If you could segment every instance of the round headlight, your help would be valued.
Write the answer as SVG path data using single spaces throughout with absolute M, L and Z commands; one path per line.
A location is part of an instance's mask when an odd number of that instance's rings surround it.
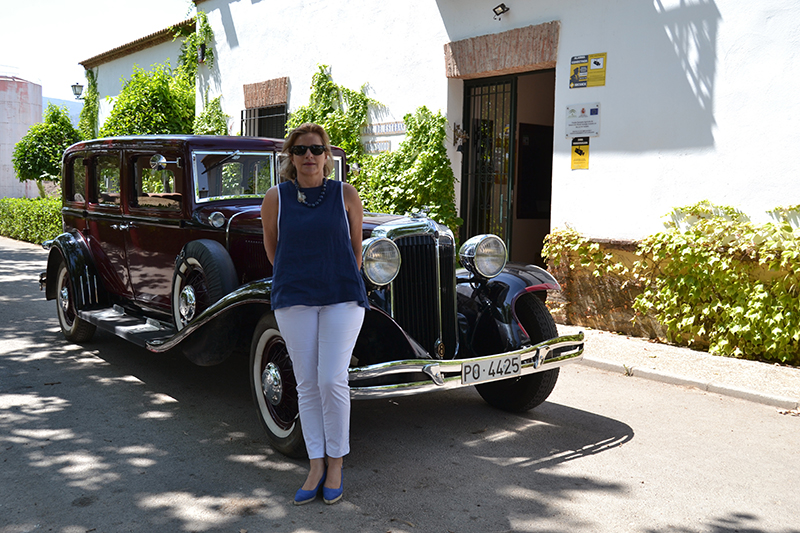
M 371 283 L 377 286 L 382 286 L 391 283 L 397 275 L 399 271 L 401 263 L 401 258 L 399 249 L 393 241 L 387 238 L 371 238 L 363 241 L 362 254 L 362 270 L 367 280 Z
M 487 279 L 495 277 L 501 273 L 507 262 L 507 252 L 506 247 L 501 238 L 494 235 L 488 234 L 476 236 L 466 241 L 461 247 L 459 253 L 462 265 L 473 274 Z

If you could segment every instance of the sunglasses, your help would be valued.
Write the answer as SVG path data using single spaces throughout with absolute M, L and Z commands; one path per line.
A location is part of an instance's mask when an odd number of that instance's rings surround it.
M 304 145 L 293 145 L 289 150 L 293 155 L 300 156 L 305 155 L 306 151 L 310 149 L 312 154 L 315 156 L 318 156 L 324 153 L 325 149 L 324 145 L 312 145 L 308 146 Z

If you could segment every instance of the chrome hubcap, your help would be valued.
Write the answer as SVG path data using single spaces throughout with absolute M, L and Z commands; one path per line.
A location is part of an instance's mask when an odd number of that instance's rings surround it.
M 188 323 L 194 318 L 196 310 L 196 300 L 194 288 L 190 285 L 185 287 L 184 287 L 180 294 L 179 310 L 181 318 L 184 323 Z
M 280 373 L 278 367 L 273 363 L 269 363 L 264 369 L 262 373 L 262 390 L 265 398 L 271 405 L 276 406 L 280 404 L 283 392 L 283 387 Z
M 69 293 L 67 287 L 62 287 L 59 293 L 59 302 L 62 309 L 65 313 L 68 311 L 69 305 Z

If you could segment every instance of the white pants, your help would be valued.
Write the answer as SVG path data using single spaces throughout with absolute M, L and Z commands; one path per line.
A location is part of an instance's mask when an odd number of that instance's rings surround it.
M 294 306 L 275 310 L 275 316 L 292 362 L 297 383 L 299 412 L 305 443 L 310 459 L 328 457 L 339 458 L 349 453 L 350 393 L 348 378 L 348 369 L 354 347 L 364 319 L 365 310 L 353 301 L 325 306 Z

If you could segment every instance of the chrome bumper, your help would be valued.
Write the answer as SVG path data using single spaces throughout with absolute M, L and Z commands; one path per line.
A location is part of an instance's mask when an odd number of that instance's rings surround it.
M 542 372 L 581 360 L 583 356 L 584 342 L 583 331 L 577 334 L 558 337 L 516 350 L 499 354 L 469 359 L 447 360 L 415 360 L 396 361 L 349 369 L 351 399 L 366 399 L 402 396 L 437 390 L 453 389 L 473 385 L 462 383 L 462 365 L 515 355 L 519 355 L 521 362 L 521 375 L 525 375 Z M 423 373 L 428 377 L 422 381 L 400 380 L 410 382 L 370 386 L 359 386 L 360 381 L 398 374 L 418 374 Z

